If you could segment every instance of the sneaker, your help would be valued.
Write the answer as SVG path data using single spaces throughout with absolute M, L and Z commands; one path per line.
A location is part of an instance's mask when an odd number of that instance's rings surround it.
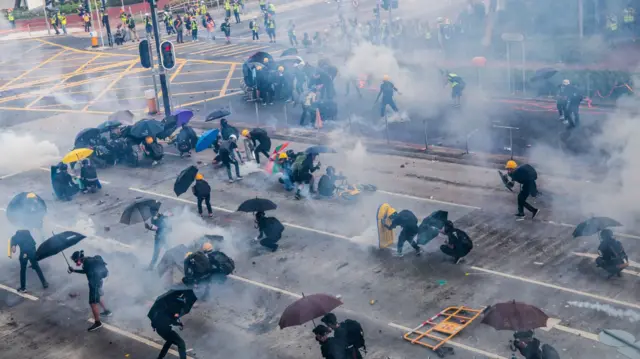
M 17 292 L 21 293 L 25 293 L 26 292 L 26 288 L 17 288 Z
M 209 213 L 208 216 L 209 218 L 213 218 L 213 213 Z
M 523 214 L 517 213 L 516 215 L 515 213 L 516 221 L 521 221 L 525 219 L 525 215 Z
M 111 311 L 107 309 L 100 313 L 100 316 L 107 317 L 109 317 L 113 315 L 112 311 Z
M 536 209 L 532 214 L 532 219 L 533 219 L 540 213 L 540 209 Z
M 401 252 L 395 252 L 394 251 L 393 256 L 399 258 L 403 257 L 403 253 Z
M 236 180 L 241 180 L 244 178 L 242 176 L 238 176 Z
M 233 183 L 235 181 L 233 179 L 229 179 L 228 181 L 229 183 Z
M 102 327 L 102 323 L 100 322 L 96 322 L 86 330 L 89 332 L 92 332 Z

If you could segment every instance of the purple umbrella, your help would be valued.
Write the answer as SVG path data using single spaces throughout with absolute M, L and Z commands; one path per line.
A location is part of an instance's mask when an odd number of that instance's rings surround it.
M 183 125 L 187 124 L 194 115 L 193 111 L 192 111 L 188 109 L 178 109 L 174 111 L 173 116 L 175 116 L 177 120 L 177 126 L 179 127 Z

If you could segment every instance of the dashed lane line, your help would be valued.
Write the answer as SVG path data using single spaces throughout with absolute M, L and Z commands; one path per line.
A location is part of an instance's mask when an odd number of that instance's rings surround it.
M 0 284 L 0 289 L 7 291 L 24 298 L 33 301 L 38 301 L 39 299 L 38 297 L 25 293 L 18 292 L 16 289 L 6 286 L 7 285 Z
M 404 194 L 392 192 L 381 190 L 377 190 L 376 192 L 394 196 L 407 198 L 422 201 L 438 204 L 440 204 L 465 208 L 476 210 L 480 210 L 481 207 L 474 206 L 456 203 L 438 200 L 428 198 L 420 197 Z

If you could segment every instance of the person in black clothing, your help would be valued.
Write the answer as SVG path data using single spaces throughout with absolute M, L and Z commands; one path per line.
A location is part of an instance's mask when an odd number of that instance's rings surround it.
M 325 197 L 332 197 L 334 194 L 336 188 L 335 184 L 337 180 L 342 180 L 346 178 L 346 177 L 339 175 L 335 175 L 335 170 L 332 166 L 326 167 L 326 174 L 322 175 L 318 183 L 318 194 Z
M 609 229 L 605 229 L 599 232 L 600 244 L 598 248 L 599 256 L 595 261 L 597 267 L 600 267 L 606 270 L 609 274 L 609 278 L 613 277 L 614 275 L 621 276 L 621 272 L 628 264 L 628 258 L 621 243 L 613 237 L 613 232 Z
M 197 197 L 197 206 L 199 215 L 201 216 L 203 215 L 202 202 L 204 201 L 210 218 L 213 217 L 212 208 L 210 202 L 210 198 L 211 188 L 207 181 L 205 181 L 202 174 L 198 173 L 195 178 L 196 182 L 192 189 L 193 194 Z
M 351 359 L 363 359 L 362 355 L 357 345 L 364 347 L 366 352 L 366 346 L 364 346 L 364 340 L 359 343 L 354 343 L 348 329 L 348 322 L 355 323 L 360 330 L 357 330 L 358 334 L 355 337 L 363 338 L 360 324 L 352 320 L 348 319 L 341 323 L 338 323 L 336 315 L 332 313 L 328 313 L 322 317 L 321 321 L 334 332 L 334 338 L 333 336 L 334 343 L 342 349 L 346 358 Z
M 409 242 L 416 252 L 416 255 L 420 255 L 421 249 L 415 241 L 414 238 L 418 233 L 418 220 L 414 213 L 408 210 L 402 210 L 402 211 L 393 213 L 389 218 L 392 221 L 390 226 L 385 225 L 387 229 L 392 230 L 398 226 L 400 226 L 402 230 L 398 238 L 397 251 L 397 256 L 402 256 L 403 247 L 405 242 Z
M 43 273 L 36 258 L 36 243 L 31 234 L 28 230 L 18 230 L 12 237 L 10 241 L 11 253 L 16 253 L 16 247 L 20 247 L 19 264 L 20 262 L 20 287 L 16 290 L 19 292 L 26 292 L 26 271 L 28 263 L 31 263 L 31 268 L 36 272 L 44 289 L 48 288 L 48 284 L 44 277 Z
M 394 93 L 396 92 L 400 93 L 393 83 L 390 80 L 389 75 L 384 75 L 382 84 L 380 86 L 380 90 L 378 94 L 375 102 L 377 103 L 382 95 L 382 100 L 380 110 L 380 116 L 383 117 L 385 116 L 386 108 L 387 104 L 391 107 L 393 111 L 398 112 L 398 109 L 393 98 Z
M 255 241 L 259 241 L 261 245 L 275 252 L 278 248 L 277 242 L 281 239 L 284 228 L 277 218 L 273 217 L 266 217 L 265 212 L 257 212 L 255 216 L 255 220 L 259 233 L 255 240 Z
M 240 135 L 238 130 L 236 127 L 229 125 L 228 120 L 224 118 L 220 120 L 220 133 L 223 140 L 228 140 L 231 135 L 235 135 L 237 137 L 236 138 Z
M 79 189 L 78 185 L 74 182 L 72 176 L 68 172 L 68 168 L 67 164 L 59 163 L 57 172 L 53 175 L 53 183 L 54 191 L 60 200 L 66 201 L 70 201 L 74 195 L 78 193 Z
M 255 149 L 254 148 L 254 152 L 255 158 L 257 163 L 260 164 L 259 154 L 263 154 L 269 160 L 269 152 L 271 148 L 271 140 L 267 133 L 264 129 L 260 128 L 255 128 L 250 131 L 247 128 L 242 131 L 243 136 L 251 140 Z
M 80 179 L 84 187 L 83 192 L 85 193 L 90 192 L 95 192 L 96 190 L 101 189 L 101 185 L 98 178 L 96 169 L 94 165 L 87 159 L 82 160 L 82 165 Z
M 506 164 L 505 168 L 507 169 L 508 174 L 512 181 L 509 183 L 509 187 L 513 187 L 515 181 L 522 185 L 517 199 L 518 207 L 518 211 L 515 215 L 517 220 L 524 220 L 525 215 L 524 212 L 524 207 L 532 213 L 532 219 L 536 217 L 540 210 L 527 203 L 526 201 L 529 196 L 536 197 L 538 193 L 536 183 L 537 177 L 537 173 L 531 165 L 526 164 L 518 166 L 516 162 L 510 159 Z
M 316 341 L 320 344 L 321 354 L 323 358 L 328 359 L 347 359 L 345 353 L 341 348 L 339 344 L 335 338 L 329 337 L 331 330 L 322 324 L 317 326 L 312 330 L 315 335 Z
M 145 222 L 145 228 L 149 230 L 155 231 L 154 242 L 154 246 L 152 258 L 149 266 L 147 270 L 153 270 L 159 257 L 160 251 L 164 248 L 165 250 L 168 246 L 167 237 L 171 230 L 168 222 L 168 218 L 172 216 L 172 212 L 166 212 L 163 214 L 159 213 L 151 219 L 151 224 Z
M 568 128 L 574 128 L 579 125 L 579 107 L 583 97 L 581 93 L 577 87 L 571 84 L 569 80 L 565 79 L 559 87 L 558 92 L 556 95 L 556 103 L 560 121 L 564 121 L 568 126 Z
M 467 233 L 454 227 L 453 222 L 447 221 L 443 229 L 443 233 L 447 235 L 448 239 L 445 244 L 440 246 L 440 250 L 447 255 L 453 257 L 454 261 L 456 264 L 472 250 L 473 244 Z
M 172 313 L 167 309 L 166 311 L 157 313 L 151 320 L 151 325 L 154 330 L 165 342 L 157 359 L 165 358 L 171 346 L 176 345 L 177 346 L 180 359 L 187 359 L 186 349 L 186 345 L 184 341 L 177 332 L 172 329 L 172 326 L 179 326 L 182 330 L 183 326 L 178 313 Z
M 321 164 L 319 161 L 316 165 L 314 162 L 317 157 L 317 154 L 309 153 L 307 154 L 298 154 L 292 168 L 293 179 L 294 183 L 298 184 L 298 188 L 295 195 L 296 200 L 302 198 L 301 192 L 301 188 L 305 184 L 309 184 L 309 189 L 310 193 L 315 193 L 314 189 L 314 180 L 313 173 L 320 168 Z M 298 162 L 298 156 L 305 156 L 302 162 Z
M 237 143 L 237 139 L 235 134 L 231 134 L 227 140 L 218 141 L 216 146 L 218 149 L 218 154 L 217 159 L 226 167 L 229 180 L 230 183 L 234 182 L 231 170 L 231 166 L 232 164 L 235 168 L 236 175 L 238 180 L 242 180 L 243 178 L 240 174 L 239 164 L 236 155 L 238 148 Z M 240 156 L 238 153 L 238 157 Z
M 68 268 L 68 273 L 75 273 L 84 274 L 87 276 L 89 288 L 89 302 L 92 312 L 94 318 L 94 322 L 92 326 L 88 328 L 88 331 L 94 331 L 102 327 L 101 316 L 107 317 L 112 315 L 111 311 L 107 309 L 102 298 L 103 293 L 102 291 L 103 281 L 108 275 L 108 271 L 105 263 L 101 256 L 97 255 L 92 257 L 86 257 L 83 250 L 72 253 L 71 260 L 78 266 L 82 266 L 82 270 L 73 269 L 70 265 Z M 104 310 L 99 313 L 99 306 Z

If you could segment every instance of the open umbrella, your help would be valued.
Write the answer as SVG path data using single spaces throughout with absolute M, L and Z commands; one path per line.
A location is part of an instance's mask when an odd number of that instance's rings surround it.
M 111 131 L 111 130 L 121 126 L 123 122 L 118 121 L 108 120 L 98 125 L 97 128 L 98 129 L 102 132 L 106 132 Z
M 117 122 L 130 124 L 132 123 L 135 116 L 131 111 L 127 110 L 121 110 L 115 112 L 108 116 L 108 121 L 117 121 Z
M 528 304 L 513 300 L 509 302 L 495 304 L 486 310 L 482 322 L 498 330 L 525 331 L 548 326 L 547 325 L 548 316 L 538 308 Z
M 573 233 L 573 237 L 590 236 L 595 234 L 604 229 L 611 227 L 617 227 L 623 225 L 613 219 L 606 217 L 592 217 L 577 225 Z
M 23 192 L 16 195 L 9 203 L 6 209 L 6 214 L 9 221 L 16 226 L 26 228 L 41 228 L 43 219 L 47 211 L 47 207 L 43 199 L 33 192 Z
M 177 123 L 176 123 L 178 127 L 179 127 L 186 124 L 193 118 L 194 114 L 192 110 L 186 109 L 178 109 L 174 111 L 173 116 L 176 117 Z
M 218 136 L 219 132 L 219 129 L 210 129 L 201 135 L 196 144 L 196 152 L 200 152 L 205 150 L 211 147 L 216 140 Z
M 547 67 L 548 68 L 543 68 L 536 70 L 535 74 L 534 75 L 530 80 L 531 81 L 546 80 L 554 76 L 558 71 L 555 69 Z
M 298 50 L 295 48 L 289 48 L 282 52 L 281 57 L 287 56 L 296 55 L 298 54 Z
M 435 238 L 436 238 L 444 226 L 448 219 L 448 211 L 438 210 L 432 213 L 428 216 L 424 218 L 419 227 L 418 236 L 418 243 L 423 246 Z
M 180 244 L 165 251 L 165 252 L 161 259 L 158 263 L 157 270 L 158 274 L 161 276 L 168 270 L 173 267 L 176 266 L 183 270 L 184 260 L 186 255 L 189 251 L 189 248 L 185 244 Z
M 223 118 L 230 115 L 231 113 L 230 109 L 228 108 L 222 108 L 215 110 L 207 115 L 205 122 L 208 122 Z
M 153 320 L 158 315 L 177 314 L 181 317 L 189 313 L 197 299 L 197 298 L 193 290 L 186 288 L 178 288 L 169 290 L 157 298 L 148 313 L 149 319 Z
M 84 235 L 76 232 L 70 231 L 66 231 L 61 233 L 55 234 L 51 237 L 46 240 L 37 248 L 36 254 L 36 258 L 39 262 L 44 259 L 55 255 L 73 246 L 82 240 L 87 237 Z
M 509 176 L 499 170 L 497 171 L 502 182 L 506 189 L 507 189 L 512 192 L 513 192 L 513 185 L 509 183 L 511 183 L 511 182 L 508 177 Z
M 132 125 L 129 131 L 130 136 L 137 138 L 143 138 L 149 136 L 154 137 L 165 130 L 164 126 L 160 121 L 149 119 L 145 119 L 140 121 L 139 121 Z
M 120 220 L 120 223 L 126 224 L 128 225 L 143 222 L 149 219 L 158 213 L 161 203 L 158 201 L 151 199 L 142 198 L 137 200 L 133 203 L 125 208 Z
M 74 147 L 78 148 L 79 147 L 85 147 L 94 143 L 100 136 L 101 130 L 97 128 L 87 128 L 80 131 L 76 136 L 74 142 Z
M 251 55 L 247 60 L 247 62 L 251 63 L 252 62 L 256 62 L 263 63 L 265 57 L 268 59 L 269 63 L 273 63 L 273 57 L 268 53 L 263 51 L 259 51 Z
M 156 137 L 160 139 L 165 139 L 173 134 L 173 133 L 177 128 L 178 127 L 177 122 L 177 117 L 173 115 L 164 118 L 160 123 L 161 123 L 163 127 L 163 131 L 160 132 L 156 134 Z
M 327 146 L 321 145 L 317 145 L 315 146 L 308 147 L 305 152 L 308 154 L 312 154 L 331 153 L 336 153 L 338 152 L 334 149 Z
M 73 162 L 77 162 L 89 157 L 93 154 L 94 150 L 87 148 L 79 148 L 70 152 L 63 157 L 62 162 L 66 164 L 72 163 Z
M 256 212 L 262 212 L 276 209 L 277 205 L 273 202 L 267 199 L 257 198 L 253 198 L 255 199 L 250 199 L 245 201 L 238 207 L 237 212 L 245 212 L 249 213 Z
M 279 321 L 279 325 L 281 329 L 288 327 L 300 325 L 329 313 L 336 308 L 343 304 L 340 300 L 333 296 L 325 294 L 313 294 L 308 296 L 304 296 L 287 307 L 283 313 Z
M 193 183 L 198 172 L 198 168 L 192 165 L 182 171 L 178 176 L 174 184 L 174 193 L 178 196 L 186 192 L 191 185 Z

